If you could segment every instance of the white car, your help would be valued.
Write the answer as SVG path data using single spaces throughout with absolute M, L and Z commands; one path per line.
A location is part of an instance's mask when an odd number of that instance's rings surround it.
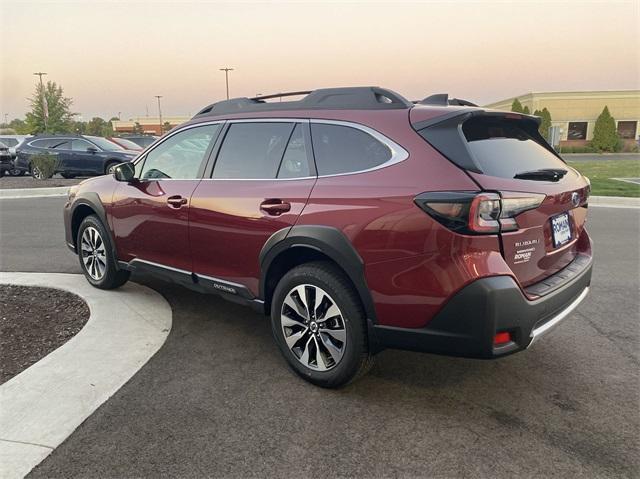
M 16 149 L 26 140 L 33 135 L 0 135 L 0 141 L 8 147 L 12 158 L 14 161 L 17 155 Z M 25 170 L 17 169 L 18 168 L 13 168 L 7 172 L 12 176 L 21 176 L 25 174 Z

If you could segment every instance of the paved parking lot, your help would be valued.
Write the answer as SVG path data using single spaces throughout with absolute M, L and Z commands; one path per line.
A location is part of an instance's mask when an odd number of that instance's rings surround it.
M 339 391 L 322 390 L 305 383 L 289 372 L 272 342 L 268 321 L 246 308 L 145 278 L 136 279 L 162 292 L 174 309 L 173 329 L 162 349 L 144 368 L 30 475 L 40 477 L 279 476 L 283 477 L 382 476 L 423 477 L 548 477 L 636 477 L 640 474 L 639 361 L 639 210 L 592 208 L 588 224 L 596 245 L 596 264 L 591 294 L 573 315 L 531 350 L 497 361 L 476 361 L 397 351 L 384 351 L 369 376 Z M 64 247 L 60 199 L 0 200 L 0 268 L 6 270 L 80 272 L 75 257 Z

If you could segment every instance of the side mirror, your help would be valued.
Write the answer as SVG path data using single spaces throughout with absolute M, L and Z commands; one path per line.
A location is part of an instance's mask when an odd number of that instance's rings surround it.
M 130 162 L 125 162 L 127 163 L 122 163 L 118 165 L 114 169 L 114 177 L 117 181 L 126 182 L 131 182 L 135 180 L 135 166 Z
M 86 151 L 92 153 L 96 153 L 98 151 L 97 148 L 93 147 L 94 146 L 89 146 Z

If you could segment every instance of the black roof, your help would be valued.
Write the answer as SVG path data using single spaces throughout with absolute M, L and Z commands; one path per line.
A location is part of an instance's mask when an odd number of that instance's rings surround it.
M 410 109 L 414 104 L 393 90 L 369 86 L 371 87 L 352 87 L 319 89 L 312 91 L 301 91 L 261 96 L 252 98 L 242 97 L 222 101 L 209 105 L 196 114 L 194 118 L 234 113 L 272 111 L 282 110 L 339 109 L 381 110 L 398 109 Z M 297 101 L 265 102 L 269 99 L 305 95 L 305 97 Z

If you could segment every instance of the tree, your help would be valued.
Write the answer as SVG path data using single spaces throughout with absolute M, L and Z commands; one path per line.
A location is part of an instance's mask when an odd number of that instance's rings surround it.
M 23 120 L 19 119 L 13 119 L 9 124 L 9 128 L 15 130 L 16 134 L 22 135 L 29 134 L 30 132 L 29 126 Z
M 170 123 L 166 121 L 165 121 L 163 125 L 162 126 L 162 133 L 164 133 L 170 131 L 172 127 Z
M 511 109 L 511 111 L 521 113 L 523 113 L 523 107 L 522 105 L 516 97 L 513 101 Z
M 65 133 L 70 131 L 75 114 L 71 112 L 72 99 L 64 96 L 63 88 L 54 82 L 48 81 L 46 85 L 36 84 L 36 88 L 33 96 L 29 99 L 31 110 L 26 116 L 26 123 L 30 133 L 38 133 L 47 131 L 49 133 Z M 45 103 L 48 114 L 46 120 L 46 129 L 45 126 Z
M 550 129 L 552 122 L 550 113 L 546 107 L 544 107 L 543 110 L 535 110 L 534 115 L 541 118 L 541 122 L 539 126 L 539 132 L 548 142 L 550 138 L 549 135 Z
M 135 122 L 134 124 L 132 133 L 137 134 L 143 134 L 144 132 L 142 127 L 139 122 Z
M 608 151 L 612 152 L 616 150 L 619 138 L 617 133 L 615 119 L 610 114 L 608 106 L 605 106 L 602 112 L 597 119 L 595 124 L 593 138 L 591 142 L 592 147 L 599 151 Z
M 530 110 L 528 106 L 525 105 L 522 110 L 522 113 L 529 115 L 530 114 Z

